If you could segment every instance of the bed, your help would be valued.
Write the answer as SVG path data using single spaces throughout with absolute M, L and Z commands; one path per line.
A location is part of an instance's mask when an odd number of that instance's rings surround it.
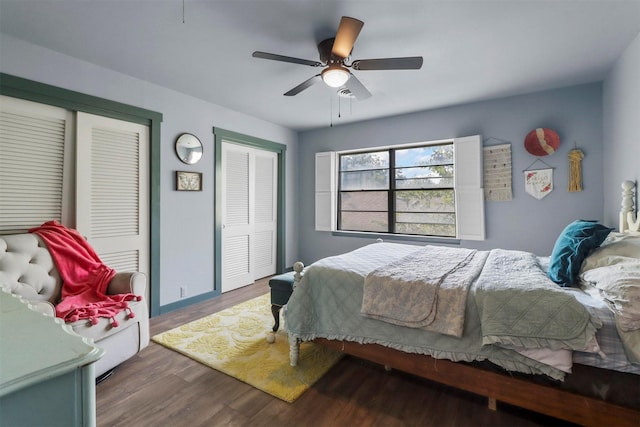
M 633 208 L 633 190 L 627 182 L 623 186 L 623 209 L 618 232 L 591 221 L 574 221 L 561 233 L 550 257 L 540 257 L 524 252 L 499 249 L 480 251 L 442 246 L 419 246 L 394 243 L 376 242 L 348 253 L 323 259 L 307 267 L 297 262 L 294 292 L 284 310 L 285 324 L 289 335 L 291 365 L 296 366 L 300 342 L 312 341 L 385 366 L 488 397 L 491 410 L 500 401 L 583 425 L 637 425 L 640 418 L 640 236 Z

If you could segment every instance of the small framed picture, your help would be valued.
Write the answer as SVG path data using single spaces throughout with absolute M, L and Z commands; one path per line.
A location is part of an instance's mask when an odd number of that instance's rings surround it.
M 202 173 L 196 172 L 176 171 L 176 191 L 202 191 Z

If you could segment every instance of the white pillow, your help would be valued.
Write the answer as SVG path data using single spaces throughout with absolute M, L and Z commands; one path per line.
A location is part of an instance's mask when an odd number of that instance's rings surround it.
M 581 274 L 582 280 L 593 285 L 598 288 L 600 294 L 613 310 L 620 328 L 625 331 L 630 331 L 640 329 L 640 258 L 634 258 L 614 255 L 607 258 L 610 265 L 593 268 Z
M 600 247 L 592 251 L 584 260 L 581 267 L 581 273 L 595 268 L 612 265 L 624 260 L 617 257 L 632 258 L 640 260 L 640 233 L 619 233 L 611 232 Z

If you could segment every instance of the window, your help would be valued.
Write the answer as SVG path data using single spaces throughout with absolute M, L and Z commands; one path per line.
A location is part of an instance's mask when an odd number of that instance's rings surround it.
M 484 211 L 482 190 L 481 141 L 479 136 L 408 146 L 388 147 L 355 152 L 317 153 L 316 164 L 316 214 L 324 212 L 324 218 L 332 218 L 332 226 L 315 229 L 348 232 L 363 232 L 480 240 L 484 239 Z M 335 167 L 331 172 L 317 170 L 328 163 Z M 319 188 L 330 187 L 335 191 L 327 197 L 327 191 L 319 192 Z M 334 184 L 327 180 L 327 176 L 335 176 Z M 330 205 L 334 206 L 331 213 L 326 212 Z M 334 160 L 318 162 L 320 158 Z M 326 202 L 335 198 L 335 204 Z M 327 158 L 327 153 L 336 156 Z
M 339 154 L 339 202 L 338 229 L 348 231 L 362 231 L 449 237 L 456 237 L 453 153 L 453 142 L 440 145 L 432 145 L 349 154 Z

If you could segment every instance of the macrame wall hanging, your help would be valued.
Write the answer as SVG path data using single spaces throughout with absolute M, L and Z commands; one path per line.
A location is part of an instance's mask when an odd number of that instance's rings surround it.
M 582 191 L 582 174 L 581 161 L 583 160 L 584 156 L 583 152 L 577 148 L 574 141 L 574 148 L 568 152 L 569 164 L 569 177 L 568 192 L 578 192 Z
M 512 171 L 511 148 L 511 143 L 494 137 L 484 139 L 484 143 L 490 140 L 496 140 L 502 142 L 506 142 L 505 144 L 485 146 L 483 149 L 483 172 L 484 192 L 485 200 L 490 201 L 508 201 L 512 200 Z

